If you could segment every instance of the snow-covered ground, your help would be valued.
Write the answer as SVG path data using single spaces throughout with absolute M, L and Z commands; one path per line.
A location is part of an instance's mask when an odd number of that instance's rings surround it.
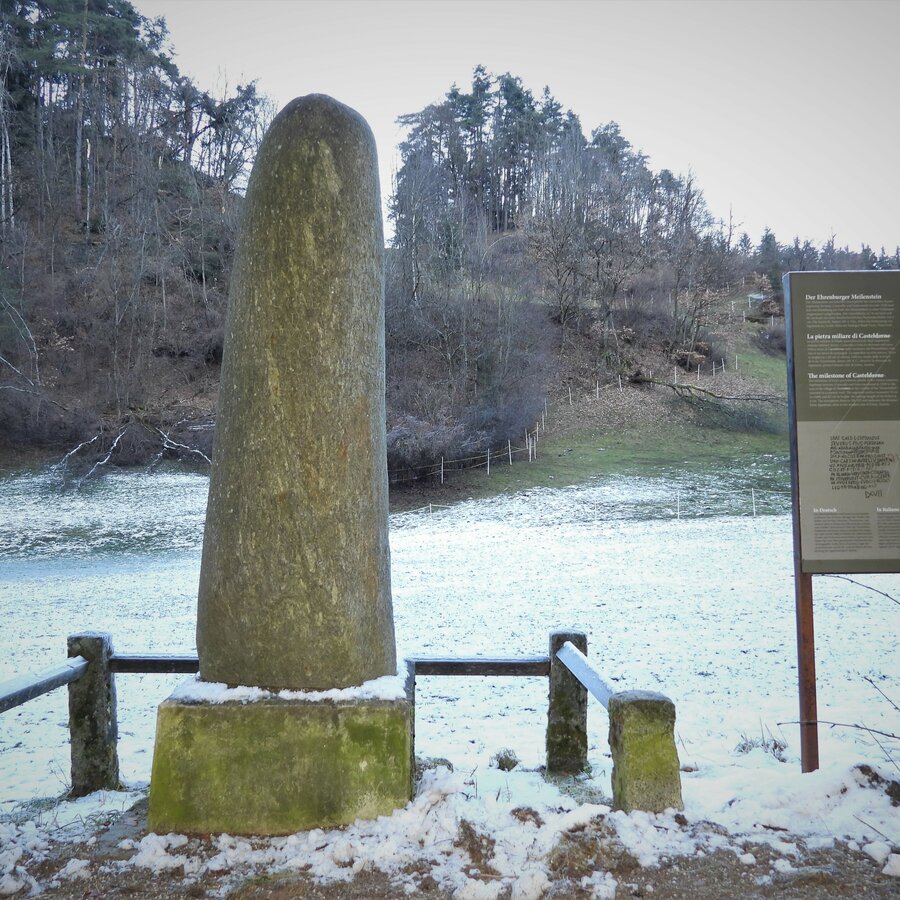
M 900 682 L 897 642 L 900 606 L 875 592 L 832 578 L 815 579 L 819 718 L 869 728 L 827 727 L 820 731 L 821 771 L 800 776 L 798 719 L 790 522 L 787 514 L 692 515 L 684 498 L 676 519 L 674 485 L 650 478 L 619 478 L 554 491 L 539 490 L 427 512 L 399 514 L 391 518 L 392 582 L 399 655 L 430 656 L 524 656 L 546 653 L 549 631 L 565 627 L 588 632 L 589 655 L 616 686 L 660 690 L 675 701 L 686 816 L 761 840 L 856 841 L 887 869 L 900 871 L 898 811 L 852 767 L 864 762 L 886 777 L 897 777 L 897 744 L 873 732 L 898 733 L 898 702 Z M 157 476 L 116 475 L 86 492 L 61 491 L 47 475 L 0 483 L 0 608 L 4 623 L 0 680 L 61 661 L 67 633 L 105 629 L 121 651 L 192 652 L 206 478 L 171 472 Z M 389 868 L 388 857 L 407 859 L 449 845 L 444 883 L 465 892 L 469 878 L 453 861 L 453 835 L 462 817 L 496 835 L 495 868 L 538 894 L 548 852 L 559 832 L 608 810 L 564 796 L 531 771 L 542 763 L 547 687 L 545 679 L 419 678 L 417 688 L 417 753 L 451 760 L 456 772 L 430 775 L 413 804 L 393 817 L 323 836 L 302 835 L 258 845 L 222 838 L 222 857 L 277 869 L 309 864 L 324 877 L 346 877 L 356 865 Z M 66 696 L 63 689 L 0 716 L 0 812 L 11 812 L 18 802 L 61 794 L 68 778 Z M 149 779 L 156 706 L 183 676 L 119 676 L 120 757 L 124 779 L 137 787 Z M 670 816 L 607 814 L 622 842 L 643 862 L 730 842 L 713 831 L 687 832 Z M 31 826 L 0 824 L 0 874 L 24 884 L 27 864 L 55 826 L 86 816 L 83 805 L 63 804 Z M 580 787 L 608 796 L 610 771 L 605 711 L 592 701 L 589 712 L 591 778 Z M 154 839 L 135 849 L 134 865 L 166 866 L 185 852 L 179 838 Z M 490 768 L 489 757 L 508 746 L 523 762 L 509 775 Z M 858 580 L 900 597 L 899 576 L 858 576 Z M 522 805 L 537 810 L 544 825 L 509 814 Z M 599 897 L 610 891 L 609 880 L 600 872 L 593 887 Z M 220 863 L 193 858 L 184 871 Z M 655 499 L 635 515 L 634 497 Z M 124 801 L 98 796 L 94 805 Z

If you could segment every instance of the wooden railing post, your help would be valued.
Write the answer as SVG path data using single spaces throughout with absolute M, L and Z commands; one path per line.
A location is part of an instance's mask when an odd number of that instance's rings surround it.
M 69 684 L 69 721 L 71 752 L 71 796 L 79 797 L 97 790 L 121 788 L 117 747 L 117 720 L 115 683 L 110 667 L 112 652 L 112 637 L 106 633 L 88 632 L 68 636 L 68 657 L 80 656 L 89 661 L 87 671 L 80 679 Z
M 548 721 L 546 737 L 546 765 L 548 773 L 563 774 L 573 774 L 583 771 L 587 765 L 587 690 L 556 656 L 557 652 L 567 641 L 586 654 L 587 650 L 587 636 L 584 632 L 556 631 L 550 634 L 549 649 L 550 664 Z

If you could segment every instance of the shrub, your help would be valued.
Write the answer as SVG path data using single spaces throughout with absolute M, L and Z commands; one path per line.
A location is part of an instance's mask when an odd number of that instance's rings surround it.
M 776 355 L 785 354 L 787 349 L 786 334 L 785 328 L 783 324 L 776 324 L 760 330 L 755 337 L 755 342 L 763 351 L 772 355 Z

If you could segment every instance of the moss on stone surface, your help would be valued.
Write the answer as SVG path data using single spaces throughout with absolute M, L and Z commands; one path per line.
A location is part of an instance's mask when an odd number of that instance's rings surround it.
M 374 818 L 407 804 L 412 792 L 411 707 L 406 701 L 362 701 L 347 703 L 269 700 L 245 704 L 184 703 L 168 700 L 159 706 L 148 819 L 150 830 L 193 833 L 286 834 L 309 828 L 347 824 L 358 818 Z
M 614 808 L 629 812 L 636 809 L 654 812 L 660 812 L 668 808 L 683 809 L 679 762 L 674 740 L 675 707 L 671 700 L 657 692 L 629 691 L 612 695 L 609 702 L 610 733 L 609 741 L 613 759 L 612 783 Z
M 68 642 L 68 657 L 81 656 L 90 662 L 87 673 L 70 685 L 68 695 L 71 754 L 71 797 L 80 797 L 98 790 L 118 790 L 122 788 L 119 776 L 118 737 L 115 681 L 110 670 L 110 659 L 113 653 L 111 636 L 104 633 L 87 632 L 69 636 Z
M 355 685 L 396 671 L 387 523 L 382 219 L 374 138 L 360 115 L 329 97 L 312 95 L 291 101 L 274 120 L 259 150 L 248 186 L 231 286 L 198 598 L 197 644 L 203 680 L 279 689 L 320 690 Z
M 556 654 L 567 641 L 571 641 L 576 648 L 584 654 L 587 650 L 587 639 L 583 633 L 564 631 L 555 631 L 550 634 L 549 655 L 551 662 L 549 685 L 548 716 L 546 737 L 547 771 L 558 774 L 567 773 L 572 774 L 584 771 L 587 765 L 587 691 L 563 663 L 557 660 Z

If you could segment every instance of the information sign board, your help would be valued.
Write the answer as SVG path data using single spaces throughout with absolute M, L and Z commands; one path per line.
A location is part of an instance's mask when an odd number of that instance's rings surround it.
M 799 555 L 802 574 L 900 572 L 900 342 L 900 271 L 793 272 L 784 277 L 789 363 L 789 403 L 791 420 L 795 513 L 799 520 Z

